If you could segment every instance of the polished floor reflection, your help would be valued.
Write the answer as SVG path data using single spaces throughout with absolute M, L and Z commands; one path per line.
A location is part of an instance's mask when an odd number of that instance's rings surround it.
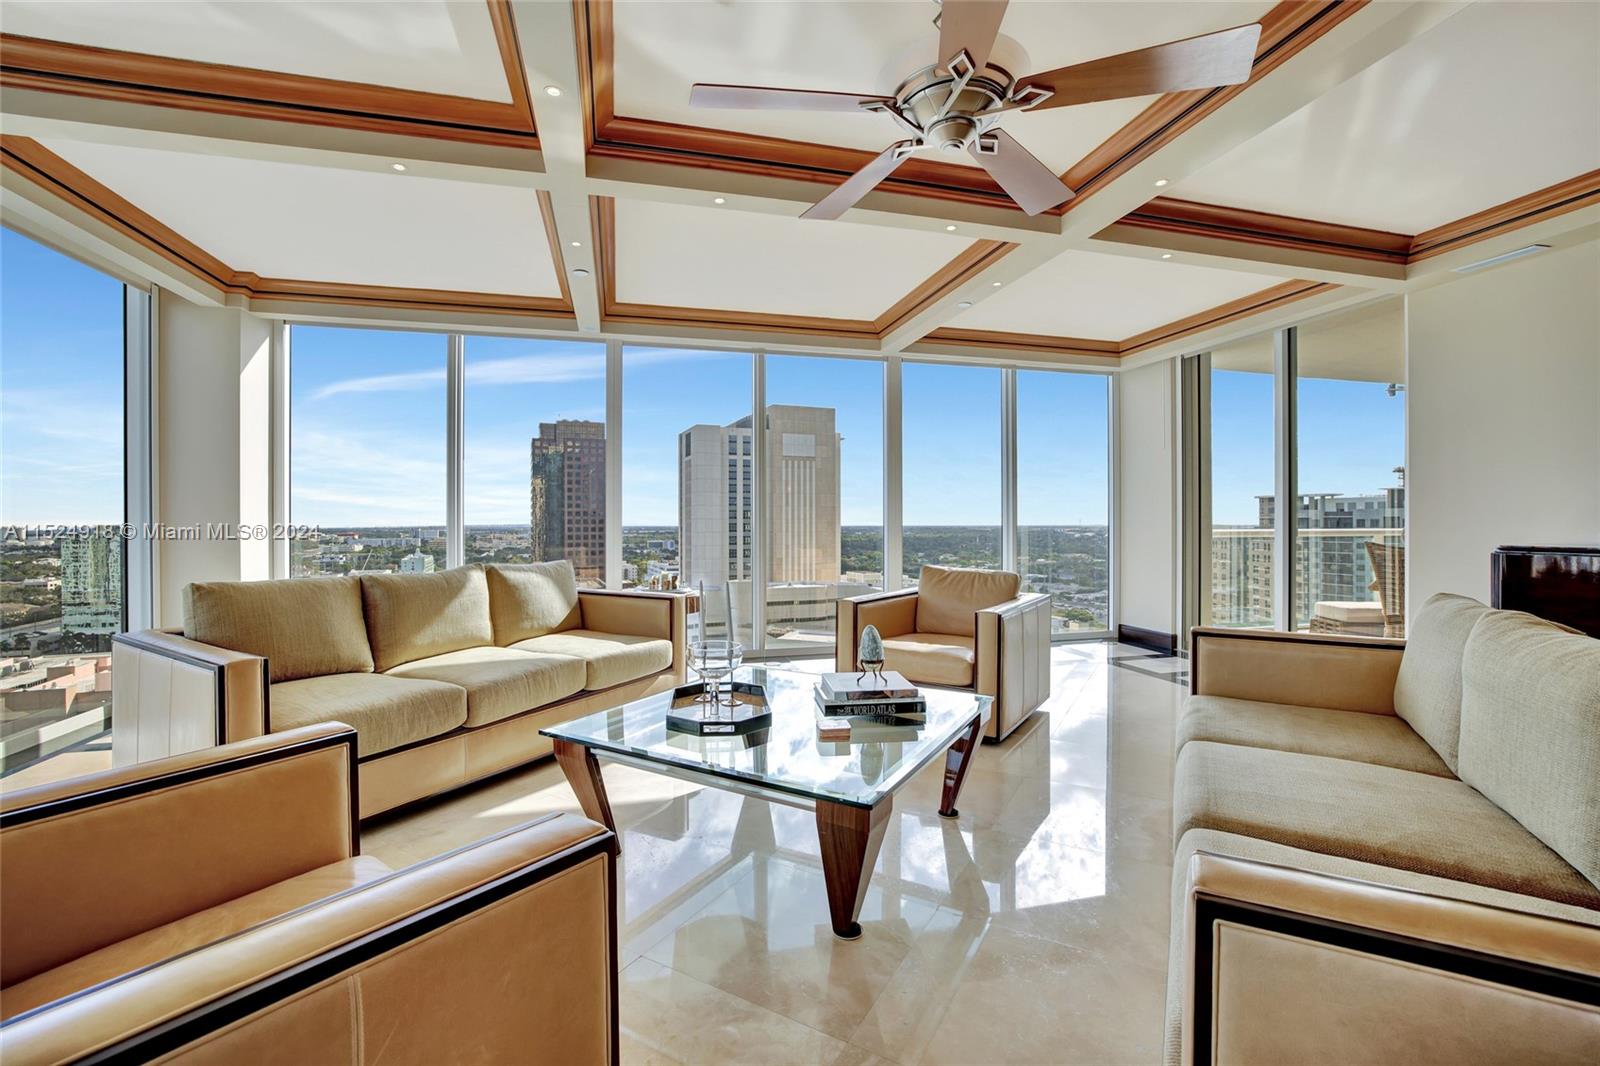
M 1160 1058 L 1167 939 L 1173 739 L 1184 664 L 1113 644 L 1056 645 L 1050 700 L 1003 745 L 982 747 L 964 786 L 956 820 L 938 817 L 942 765 L 936 761 L 900 792 L 862 913 L 863 938 L 840 942 L 831 932 L 814 822 L 810 813 L 613 765 L 604 768 L 614 813 L 622 834 L 621 1015 L 623 1063 L 1154 1063 Z M 362 848 L 393 865 L 409 864 L 550 810 L 577 808 L 559 769 L 549 762 L 367 828 Z M 793 666 L 820 671 L 826 663 L 814 659 Z

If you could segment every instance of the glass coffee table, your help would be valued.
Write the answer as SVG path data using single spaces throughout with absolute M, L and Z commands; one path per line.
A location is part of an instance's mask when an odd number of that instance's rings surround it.
M 992 707 L 992 697 L 926 688 L 927 724 L 914 727 L 874 727 L 870 740 L 830 741 L 818 736 L 814 690 L 817 674 L 743 666 L 733 680 L 763 685 L 772 714 L 771 727 L 745 736 L 697 736 L 668 729 L 667 714 L 673 695 L 668 691 L 540 730 L 553 739 L 556 758 L 588 817 L 616 831 L 599 766 L 600 759 L 815 812 L 833 930 L 839 938 L 854 939 L 862 932 L 857 919 L 897 791 L 934 757 L 945 756 L 940 815 L 956 816 L 956 800 Z

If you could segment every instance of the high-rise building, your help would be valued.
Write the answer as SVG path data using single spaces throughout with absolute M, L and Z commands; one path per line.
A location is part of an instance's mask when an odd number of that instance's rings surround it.
M 681 432 L 679 445 L 680 551 L 681 580 L 685 585 L 732 586 L 736 628 L 750 617 L 751 589 L 767 585 L 822 586 L 815 594 L 769 598 L 768 627 L 806 620 L 788 617 L 805 604 L 805 614 L 831 614 L 841 575 L 839 441 L 833 408 L 770 404 L 763 415 L 766 434 L 763 480 L 766 487 L 766 526 L 770 557 L 765 581 L 754 571 L 754 534 L 755 486 L 753 422 L 747 417 L 725 426 L 695 425 Z M 714 612 L 723 599 L 711 596 Z
M 540 560 L 566 559 L 571 561 L 579 581 L 598 585 L 604 582 L 606 513 L 605 506 L 605 428 L 603 423 L 579 420 L 560 420 L 553 423 L 540 423 L 540 435 L 531 440 L 530 527 L 533 555 Z
M 433 556 L 423 552 L 420 549 L 403 557 L 400 563 L 400 573 L 431 573 L 435 571 L 436 564 Z
M 61 536 L 58 542 L 62 569 L 61 594 L 63 632 L 99 635 L 112 635 L 122 630 L 122 539 L 114 527 L 102 527 Z

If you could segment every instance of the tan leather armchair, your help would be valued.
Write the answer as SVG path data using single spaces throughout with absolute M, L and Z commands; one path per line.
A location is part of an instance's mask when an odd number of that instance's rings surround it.
M 999 742 L 1011 734 L 1050 694 L 1050 599 L 1042 593 L 1019 593 L 1020 577 L 1010 572 L 924 566 L 918 588 L 840 599 L 836 631 L 836 670 L 855 670 L 859 634 L 868 624 L 875 626 L 884 640 L 887 667 L 915 683 L 969 689 L 995 698 L 995 708 L 986 728 L 986 739 Z
M 331 722 L 13 793 L 0 803 L 0 1058 L 10 1066 L 85 1060 L 215 1062 L 616 1062 L 615 836 L 593 822 L 571 815 L 551 815 L 397 872 L 359 853 L 354 730 Z

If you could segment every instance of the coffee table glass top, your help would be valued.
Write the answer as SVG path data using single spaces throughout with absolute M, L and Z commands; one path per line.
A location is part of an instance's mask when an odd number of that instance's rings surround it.
M 668 691 L 540 730 L 544 735 L 581 744 L 595 750 L 713 777 L 739 781 L 805 800 L 823 800 L 869 808 L 891 793 L 971 727 L 975 715 L 986 719 L 993 698 L 965 692 L 923 688 L 928 710 L 926 724 L 915 727 L 873 726 L 872 739 L 837 743 L 819 738 L 814 690 L 818 677 L 812 673 L 744 666 L 734 673 L 734 680 L 763 684 L 772 713 L 771 728 L 744 736 L 699 737 L 668 730 L 666 718 L 672 695 Z

